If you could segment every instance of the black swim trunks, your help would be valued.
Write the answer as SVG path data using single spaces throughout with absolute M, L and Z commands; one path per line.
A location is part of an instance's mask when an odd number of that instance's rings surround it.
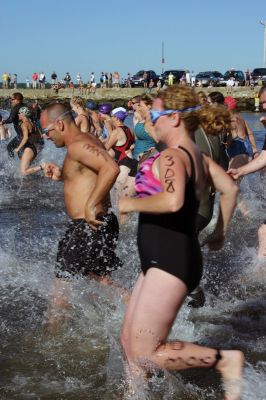
M 119 231 L 119 225 L 116 217 L 113 213 L 109 213 L 98 219 L 104 222 L 95 232 L 84 219 L 76 219 L 71 221 L 62 240 L 59 242 L 56 265 L 56 276 L 59 278 L 66 278 L 70 276 L 81 275 L 85 276 L 92 273 L 102 276 L 106 275 L 122 266 L 121 260 L 116 256 L 115 251 L 117 243 Z

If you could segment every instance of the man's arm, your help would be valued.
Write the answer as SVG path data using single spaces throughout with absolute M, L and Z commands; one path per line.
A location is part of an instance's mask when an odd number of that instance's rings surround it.
M 254 158 L 256 158 L 260 155 L 259 154 L 256 141 L 252 130 L 251 129 L 248 123 L 244 120 L 244 121 L 249 138 L 249 140 L 251 144 L 253 155 Z
M 232 168 L 228 170 L 228 173 L 236 180 L 240 177 L 259 170 L 265 167 L 266 165 L 266 150 L 262 150 L 262 151 L 258 157 L 254 159 L 250 162 L 243 166 L 236 169 Z
M 85 207 L 85 218 L 92 228 L 95 228 L 102 223 L 96 219 L 96 206 L 100 203 L 105 200 L 115 182 L 120 170 L 115 162 L 105 150 L 90 143 L 74 143 L 68 147 L 68 154 L 72 160 L 77 161 L 93 171 L 97 173 L 96 184 L 94 189 L 87 200 Z
M 19 108 L 15 107 L 13 109 L 12 107 L 9 117 L 7 119 L 2 121 L 2 124 L 8 124 L 13 123 L 18 113 L 18 109 Z

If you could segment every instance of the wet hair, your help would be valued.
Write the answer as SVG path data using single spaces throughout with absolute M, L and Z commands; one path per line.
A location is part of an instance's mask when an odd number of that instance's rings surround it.
M 208 96 L 212 103 L 223 104 L 224 104 L 224 97 L 222 93 L 218 91 L 217 91 L 210 93 Z
M 13 98 L 17 100 L 22 103 L 24 98 L 23 99 L 23 95 L 19 92 L 14 93 L 12 94 Z
M 51 103 L 53 104 L 49 104 L 43 111 L 47 113 L 47 117 L 48 121 L 53 122 L 61 115 L 69 111 L 69 113 L 64 116 L 64 120 L 69 121 L 73 121 L 72 112 L 70 105 L 67 103 Z
M 221 105 L 217 106 L 211 106 L 207 104 L 197 109 L 185 112 L 180 112 L 180 117 L 184 124 L 187 131 L 192 134 L 201 125 L 207 134 L 217 135 L 226 130 L 230 130 L 231 120 L 230 111 Z M 199 106 L 200 104 L 198 95 L 195 90 L 187 86 L 179 85 L 173 85 L 162 92 L 159 96 L 163 102 L 165 109 L 182 110 Z
M 258 96 L 260 97 L 266 90 L 266 84 L 262 86 L 259 91 Z
M 71 99 L 71 104 L 78 106 L 79 106 L 84 109 L 85 109 L 85 102 L 83 98 L 77 96 L 73 96 Z
M 138 95 L 136 96 L 135 96 L 130 100 L 135 102 L 138 103 L 141 101 L 141 97 L 143 96 Z
M 200 119 L 200 123 L 204 130 L 207 135 L 211 135 L 216 136 L 224 132 L 229 132 L 231 129 L 231 114 L 228 108 L 224 107 L 221 105 L 211 105 L 207 104 L 199 111 Z
M 174 85 L 169 87 L 162 92 L 158 96 L 162 101 L 165 109 L 180 110 L 184 110 L 188 108 L 192 108 L 200 105 L 199 97 L 194 90 L 187 86 L 179 85 Z M 199 110 L 193 110 L 188 112 L 180 112 L 180 117 L 184 124 L 186 129 L 190 133 L 196 131 L 200 123 Z
M 145 95 L 140 96 L 140 101 L 143 101 L 148 107 L 148 105 L 152 106 L 153 102 L 155 97 L 151 95 L 147 94 L 143 94 Z M 137 95 L 136 97 L 138 97 Z

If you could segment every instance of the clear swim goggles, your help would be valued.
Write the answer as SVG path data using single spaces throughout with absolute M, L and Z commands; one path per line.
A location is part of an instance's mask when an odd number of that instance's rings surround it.
M 46 128 L 42 128 L 42 133 L 46 135 L 47 136 L 49 136 L 49 131 L 53 129 L 54 124 L 58 121 L 63 119 L 66 115 L 71 114 L 72 114 L 72 111 L 69 110 L 61 114 L 55 119 L 53 123 L 49 124 Z
M 168 110 L 164 110 L 160 111 L 151 109 L 150 111 L 150 115 L 151 121 L 154 125 L 156 122 L 161 116 L 168 115 L 175 113 L 181 113 L 186 112 L 195 111 L 201 108 L 201 105 L 197 105 L 197 106 L 187 108 L 180 110 L 174 110 L 170 109 Z

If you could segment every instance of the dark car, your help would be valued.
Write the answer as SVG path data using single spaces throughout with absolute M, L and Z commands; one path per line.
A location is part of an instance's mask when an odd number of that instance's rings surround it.
M 256 85 L 259 81 L 261 81 L 261 84 L 265 84 L 266 82 L 266 68 L 256 68 L 252 71 L 251 75 L 252 79 Z
M 245 76 L 243 71 L 237 70 L 229 70 L 225 72 L 224 77 L 220 84 L 222 86 L 226 86 L 228 80 L 232 77 L 237 81 L 239 86 L 245 86 Z
M 174 77 L 173 80 L 174 83 L 179 83 L 182 76 L 186 74 L 186 71 L 184 70 L 167 70 L 162 73 L 160 77 L 163 81 L 167 83 L 169 74 L 172 73 Z
M 144 81 L 143 76 L 146 71 L 147 74 L 147 81 L 148 85 L 149 83 L 152 78 L 155 84 L 156 85 L 159 79 L 159 76 L 152 70 L 141 70 L 131 77 L 131 86 L 133 87 L 144 86 Z
M 207 71 L 205 72 L 201 72 L 196 75 L 196 84 L 204 87 L 209 86 L 220 86 L 220 82 L 223 77 L 223 75 L 218 71 Z

